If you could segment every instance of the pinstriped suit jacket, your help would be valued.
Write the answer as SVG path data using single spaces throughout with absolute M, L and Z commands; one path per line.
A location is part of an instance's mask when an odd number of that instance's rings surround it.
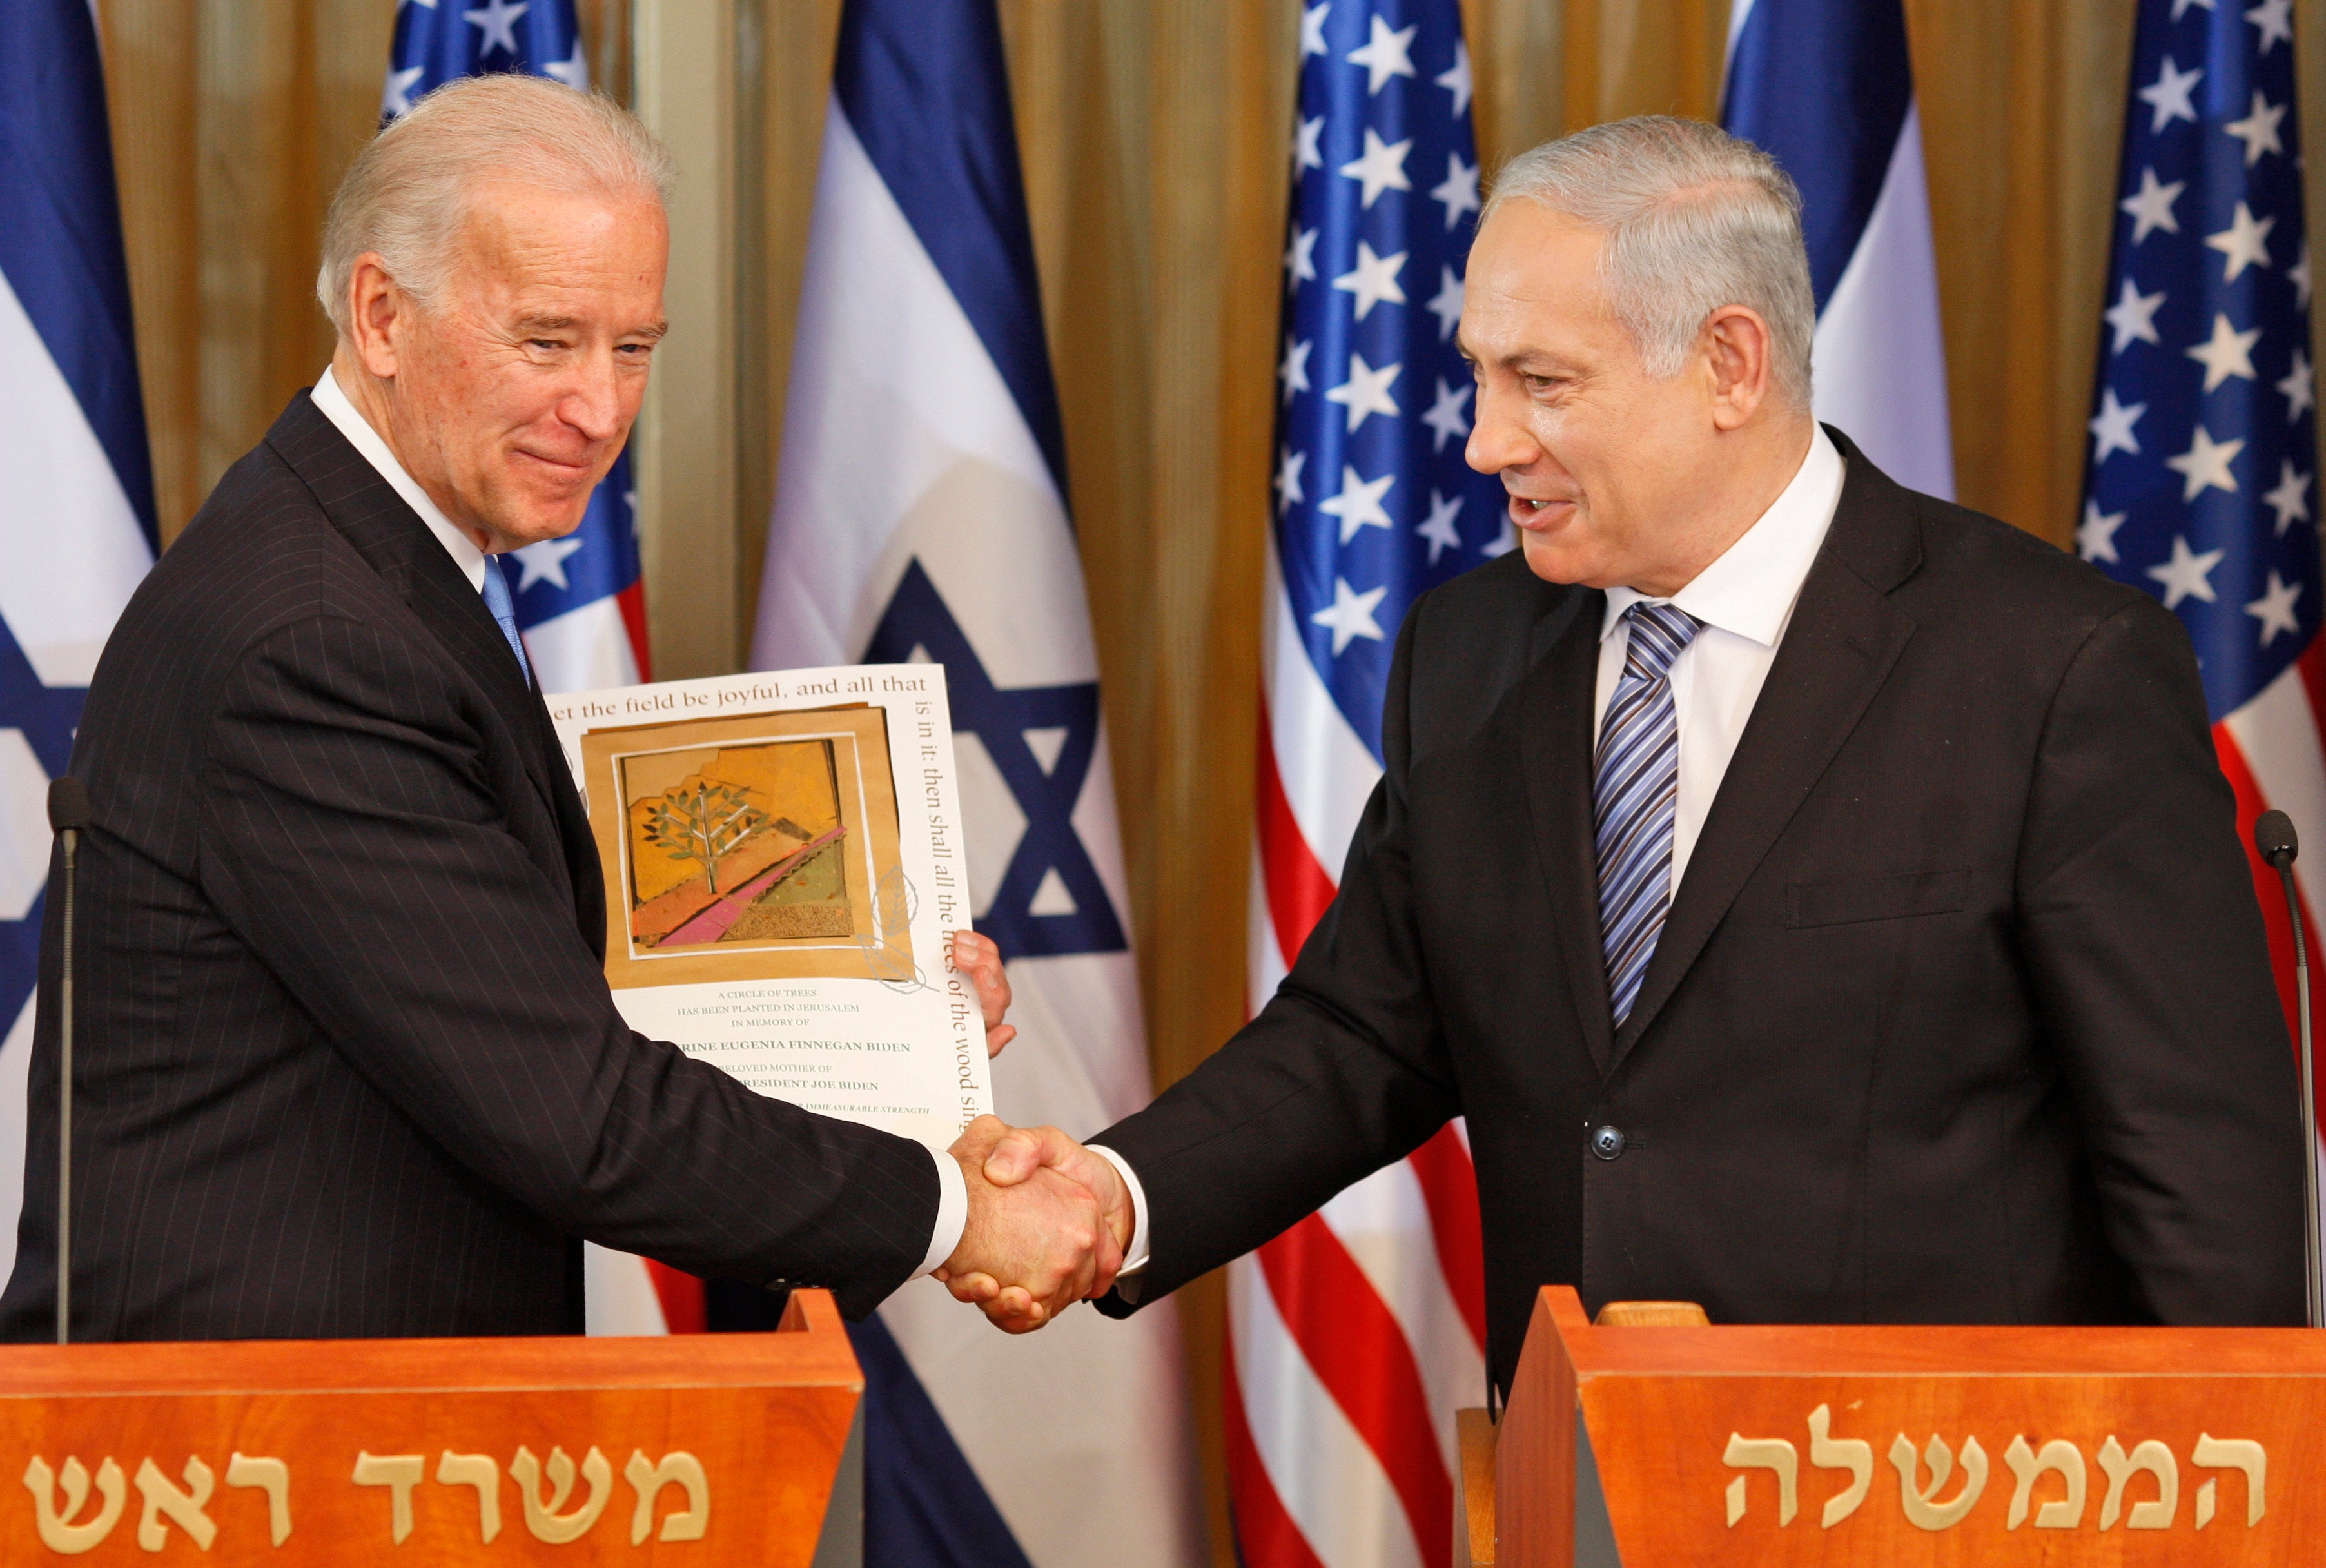
M 603 905 L 597 854 L 546 716 L 479 596 L 417 517 L 302 394 L 218 490 L 135 596 L 99 661 L 73 756 L 95 811 L 81 858 L 72 1298 L 76 1339 L 353 1337 L 579 1331 L 582 1237 L 723 1279 L 830 1285 L 860 1315 L 907 1277 L 926 1250 L 939 1197 L 930 1158 L 915 1143 L 771 1101 L 623 1024 L 602 978 Z M 31 1339 L 52 1332 L 55 1259 L 58 919 L 47 903 L 20 1260 L 0 1302 L 0 1334 Z

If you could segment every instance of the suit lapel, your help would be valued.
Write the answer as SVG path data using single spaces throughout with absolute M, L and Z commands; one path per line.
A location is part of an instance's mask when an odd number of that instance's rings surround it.
M 1634 1004 L 1614 1044 L 1616 1066 L 1651 1023 L 1749 879 L 1865 713 L 1915 630 L 1912 620 L 1890 603 L 1886 595 L 1921 563 L 1919 524 L 1914 497 L 1875 468 L 1844 436 L 1828 427 L 1848 466 L 1835 517 L 1698 838 Z
M 570 783 L 550 770 L 563 768 L 539 695 L 531 688 L 481 596 L 416 513 L 302 391 L 270 432 L 268 441 L 304 481 L 334 525 L 484 691 L 516 738 L 528 777 L 569 842 L 575 833 L 560 806 L 558 785 Z
M 1594 590 L 1566 593 L 1562 604 L 1537 621 L 1522 699 L 1521 752 L 1536 849 L 1549 893 L 1558 947 L 1586 1042 L 1602 1075 L 1613 1069 L 1614 1049 L 1596 894 L 1597 876 L 1592 823 L 1593 709 L 1604 596 Z

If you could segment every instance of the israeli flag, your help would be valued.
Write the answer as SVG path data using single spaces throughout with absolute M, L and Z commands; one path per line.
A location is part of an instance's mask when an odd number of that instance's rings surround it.
M 24 1156 L 27 1083 L 44 884 L 51 859 L 44 799 L 49 779 L 65 773 L 88 686 L 105 639 L 157 552 L 155 512 L 96 25 L 87 0 L 9 0 L 0 10 L 0 1280 L 13 1270 Z
M 1814 413 L 1848 434 L 1878 467 L 1910 488 L 1952 499 L 1953 469 L 1944 356 L 1921 133 L 1902 0 L 1738 0 L 1732 18 L 1722 125 L 1772 154 L 1801 188 L 1805 235 L 1819 317 L 1813 353 Z
M 1065 504 L 1064 454 L 994 0 L 849 0 L 842 15 L 753 656 L 757 668 L 929 659 L 946 667 L 977 923 L 1008 959 L 1020 1036 L 994 1065 L 996 1107 L 1012 1123 L 1052 1123 L 1084 1137 L 1143 1105 L 1150 1094 L 1112 782 L 1082 572 Z M 872 1568 L 1111 1563 L 1120 1568 L 1191 1568 L 1203 1559 L 1178 1325 L 1168 1301 L 1120 1325 L 1079 1308 L 1038 1333 L 1013 1339 L 925 1280 L 901 1290 L 857 1336 L 867 1380 L 866 1563 Z

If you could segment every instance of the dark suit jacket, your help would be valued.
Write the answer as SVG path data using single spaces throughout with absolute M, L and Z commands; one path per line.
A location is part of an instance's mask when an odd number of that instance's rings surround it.
M 546 714 L 477 593 L 419 518 L 302 393 L 257 449 L 237 462 L 131 601 L 100 659 L 72 758 L 96 818 L 81 853 L 72 1299 L 78 1339 L 347 1337 L 579 1331 L 581 1237 L 729 1279 L 827 1284 L 861 1314 L 919 1265 L 936 1217 L 937 1175 L 919 1145 L 777 1103 L 624 1025 L 602 976 L 604 915 L 598 855 Z M 0 1304 L 0 1333 L 28 1339 L 51 1333 L 55 1270 L 58 897 L 47 902 L 20 1260 Z
M 1466 1115 L 1484 1223 L 1492 1372 L 1507 1381 L 1540 1284 L 1572 1283 L 1592 1310 L 1610 1299 L 1694 1299 L 1717 1321 L 2292 1323 L 2302 1319 L 2300 1143 L 2292 1050 L 2187 636 L 2154 600 L 2005 525 L 1901 488 L 1837 435 L 1848 466 L 1836 516 L 1682 879 L 1632 1015 L 1614 1030 L 1601 947 L 1592 828 L 1593 692 L 1605 595 L 1537 580 L 1517 552 L 1424 595 L 1402 628 L 1382 725 L 1386 770 L 1350 849 L 1339 892 L 1275 998 L 1236 1039 L 1147 1109 L 1097 1136 L 1138 1171 L 1150 1207 L 1154 1261 L 1139 1292 L 1148 1301 L 1265 1241 L 1349 1182 L 1412 1150 L 1450 1116 Z M 1596 1157 L 1587 1134 L 1607 1125 L 1627 1135 L 1617 1158 Z

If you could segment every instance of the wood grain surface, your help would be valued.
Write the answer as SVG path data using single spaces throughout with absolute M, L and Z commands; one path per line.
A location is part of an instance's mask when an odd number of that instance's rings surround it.
M 796 1292 L 783 1328 L 770 1334 L 651 1339 L 530 1339 L 45 1346 L 0 1348 L 0 1562 L 23 1564 L 77 1555 L 90 1563 L 200 1560 L 216 1564 L 526 1562 L 804 1565 L 811 1560 L 863 1381 L 828 1293 Z

